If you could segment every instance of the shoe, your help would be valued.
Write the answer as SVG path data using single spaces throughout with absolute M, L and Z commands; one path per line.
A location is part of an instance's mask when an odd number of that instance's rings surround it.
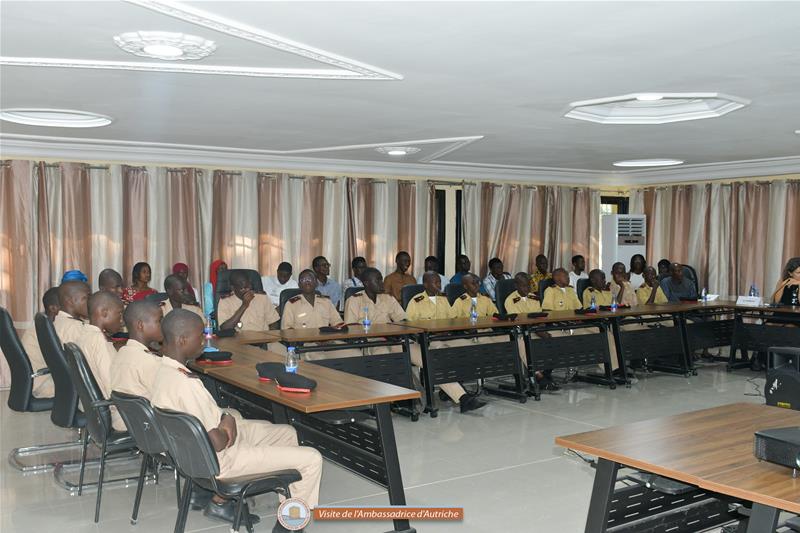
M 438 394 L 440 401 L 449 401 L 450 399 L 449 397 L 444 391 L 440 390 L 439 389 Z
M 234 500 L 228 500 L 223 503 L 218 503 L 211 499 L 203 511 L 203 515 L 209 518 L 215 519 L 227 522 L 233 524 L 236 510 L 236 505 Z M 249 514 L 250 522 L 254 525 L 260 522 L 260 516 L 253 514 Z M 250 513 L 248 507 L 245 503 L 244 512 Z M 242 520 L 242 524 L 246 523 L 243 516 Z
M 208 504 L 213 496 L 213 492 L 198 486 L 194 486 L 190 498 L 190 510 L 197 511 L 204 509 Z
M 540 390 L 555 392 L 560 390 L 560 386 L 555 383 L 555 382 L 548 378 L 544 378 L 538 382 Z
M 276 521 L 276 522 L 272 530 L 272 533 L 303 533 L 305 529 L 296 530 L 292 531 L 285 528 L 281 525 L 279 521 Z
M 460 412 L 465 413 L 469 411 L 476 410 L 485 406 L 487 402 L 484 402 L 478 399 L 477 396 L 470 394 L 464 394 L 459 398 Z

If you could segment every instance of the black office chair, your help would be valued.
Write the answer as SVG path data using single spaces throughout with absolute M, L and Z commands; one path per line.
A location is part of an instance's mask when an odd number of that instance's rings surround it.
M 96 505 L 94 519 L 95 524 L 99 521 L 99 516 L 105 470 L 106 460 L 109 455 L 123 451 L 129 451 L 136 448 L 134 441 L 128 432 L 120 432 L 112 429 L 110 406 L 114 404 L 111 400 L 105 399 L 80 348 L 75 343 L 68 343 L 64 346 L 70 373 L 75 384 L 86 419 L 86 435 L 84 439 L 78 490 L 78 495 L 82 495 L 83 483 L 88 445 L 90 441 L 101 449 L 99 477 L 97 487 Z
M 221 480 L 216 478 L 219 473 L 219 462 L 207 432 L 197 418 L 188 414 L 154 407 L 156 420 L 165 436 L 170 455 L 177 469 L 187 480 L 184 490 L 175 528 L 175 533 L 184 533 L 192 487 L 196 485 L 213 492 L 225 498 L 230 498 L 237 502 L 237 508 L 232 530 L 238 532 L 243 516 L 248 533 L 252 533 L 253 528 L 244 503 L 246 498 L 270 492 L 277 492 L 287 498 L 291 497 L 289 485 L 301 479 L 300 473 L 296 470 L 284 470 Z
M 586 278 L 581 278 L 577 280 L 576 286 L 576 290 L 578 299 L 582 304 L 583 301 L 582 296 L 584 292 L 590 285 L 590 280 Z
M 256 270 L 248 269 L 230 269 L 220 273 L 217 281 L 216 290 L 214 296 L 214 309 L 215 317 L 218 307 L 218 303 L 221 297 L 229 295 L 232 291 L 229 280 L 230 276 L 233 272 L 242 272 L 247 276 L 253 291 L 257 293 L 264 293 L 262 280 L 260 275 Z
M 551 277 L 540 281 L 538 285 L 538 292 L 539 300 L 542 301 L 544 300 L 544 293 L 548 287 L 549 287 L 555 284 Z
M 345 291 L 344 298 L 345 303 L 347 299 L 352 296 L 364 290 L 364 287 L 348 287 Z
M 116 391 L 112 391 L 111 398 L 126 426 L 137 447 L 143 453 L 142 462 L 133 509 L 130 521 L 134 526 L 137 522 L 141 498 L 148 466 L 152 464 L 153 470 L 157 474 L 160 463 L 174 466 L 168 452 L 166 437 L 162 433 L 160 427 L 155 418 L 155 414 L 149 401 L 145 398 Z M 180 476 L 176 476 L 176 487 L 177 505 L 180 509 L 181 498 Z
M 412 298 L 418 294 L 424 291 L 424 285 L 420 284 L 410 284 L 412 285 L 407 285 L 401 288 L 401 299 L 403 310 L 407 309 L 409 303 Z
M 500 314 L 506 314 L 505 302 L 509 295 L 516 291 L 515 280 L 513 279 L 504 279 L 498 281 L 495 286 L 496 305 Z
M 466 292 L 462 284 L 458 283 L 451 283 L 446 286 L 445 293 L 449 302 L 451 306 L 460 296 Z
M 279 296 L 279 303 L 278 312 L 280 316 L 282 316 L 285 305 L 287 301 L 297 295 L 301 294 L 301 290 L 298 288 L 291 288 L 282 290 Z
M 146 301 L 154 302 L 155 303 L 159 303 L 166 300 L 168 297 L 167 293 L 163 292 L 158 292 L 160 293 L 155 293 L 147 295 L 145 298 Z
M 692 266 L 684 264 L 683 266 L 682 264 L 684 277 L 689 279 L 694 284 L 695 290 L 699 298 L 700 293 L 699 280 L 696 270 Z
M 37 336 L 42 353 L 54 380 L 55 392 L 54 403 L 51 412 L 51 420 L 57 426 L 70 429 L 78 429 L 82 431 L 86 424 L 86 420 L 83 414 L 78 410 L 78 392 L 72 378 L 64 352 L 63 346 L 55 331 L 53 324 L 44 313 L 37 313 L 34 319 Z
M 5 308 L 0 307 L 0 346 L 8 364 L 11 374 L 11 387 L 7 404 L 13 410 L 19 412 L 38 412 L 53 409 L 53 398 L 35 398 L 32 393 L 34 378 L 50 373 L 48 368 L 38 369 L 34 372 L 29 358 L 22 345 L 14 327 L 12 318 Z

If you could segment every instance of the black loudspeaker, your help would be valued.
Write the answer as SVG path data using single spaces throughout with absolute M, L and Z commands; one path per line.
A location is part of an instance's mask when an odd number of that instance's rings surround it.
M 771 347 L 768 353 L 767 370 L 778 369 L 791 369 L 800 372 L 800 348 L 790 347 Z
M 754 444 L 754 455 L 760 460 L 774 463 L 794 469 L 800 468 L 798 461 L 798 456 L 800 453 L 800 428 L 796 427 L 790 427 L 788 428 L 781 428 L 762 430 L 755 433 Z
M 800 372 L 790 367 L 774 369 L 768 371 L 764 392 L 766 403 L 768 405 L 791 409 L 800 410 Z

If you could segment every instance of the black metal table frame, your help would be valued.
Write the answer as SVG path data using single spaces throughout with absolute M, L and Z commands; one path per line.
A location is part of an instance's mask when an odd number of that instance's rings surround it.
M 356 474 L 387 489 L 390 505 L 403 506 L 406 502 L 389 403 L 370 404 L 376 414 L 374 427 L 370 423 L 331 424 L 313 414 L 305 414 L 212 377 L 217 388 L 218 395 L 228 404 L 238 408 L 243 416 L 251 415 L 255 418 L 263 418 L 275 423 L 290 424 L 297 430 L 299 444 L 313 446 L 327 459 Z M 407 520 L 394 520 L 394 529 L 388 533 L 416 533 Z
M 735 309 L 734 326 L 731 340 L 728 370 L 749 366 L 750 362 L 747 354 L 749 350 L 757 352 L 767 352 L 771 346 L 787 346 L 800 347 L 800 327 L 791 327 L 765 324 L 763 322 L 771 319 L 783 323 L 790 323 L 800 326 L 800 315 L 792 314 L 785 314 L 780 317 L 780 308 L 772 308 L 754 307 L 750 309 Z M 750 318 L 762 320 L 761 324 L 751 324 L 743 322 L 745 318 Z M 737 359 L 736 355 L 739 350 L 742 354 L 742 359 Z
M 518 326 L 503 326 L 487 331 L 476 330 L 469 326 L 462 330 L 432 333 L 425 331 L 418 334 L 418 342 L 420 346 L 423 365 L 422 369 L 425 393 L 425 406 L 424 411 L 434 418 L 438 417 L 438 409 L 434 404 L 434 385 L 507 376 L 515 376 L 515 385 L 509 388 L 500 386 L 494 387 L 484 385 L 484 390 L 492 394 L 513 398 L 524 404 L 527 400 L 527 395 L 522 362 L 519 353 L 517 340 L 521 332 Z M 476 343 L 471 346 L 442 347 L 430 348 L 430 342 L 442 341 L 507 336 L 510 340 L 484 344 Z

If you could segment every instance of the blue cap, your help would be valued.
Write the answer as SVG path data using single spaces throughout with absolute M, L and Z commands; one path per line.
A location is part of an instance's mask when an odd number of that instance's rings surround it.
M 70 270 L 65 272 L 61 280 L 62 283 L 69 281 L 77 281 L 88 282 L 86 275 L 79 270 Z

